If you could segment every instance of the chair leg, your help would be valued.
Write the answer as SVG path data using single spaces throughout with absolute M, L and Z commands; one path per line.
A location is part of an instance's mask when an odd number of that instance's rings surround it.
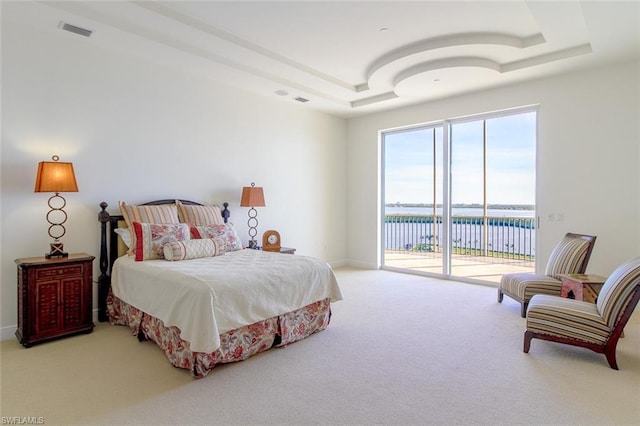
M 617 370 L 618 370 L 618 368 L 616 358 L 616 353 L 617 339 L 615 339 L 615 342 L 610 341 L 606 344 L 604 349 L 604 353 L 609 364 L 612 369 Z
M 528 302 L 524 301 L 521 304 L 521 316 L 522 318 L 526 318 L 526 313 L 528 305 Z
M 611 368 L 615 370 L 618 370 L 618 368 L 616 360 L 615 350 L 611 351 L 613 352 L 608 352 L 605 354 L 608 362 Z
M 531 331 L 527 330 L 526 330 L 524 334 L 524 338 L 523 351 L 524 353 L 528 353 L 530 349 L 531 341 L 533 337 L 533 333 Z
M 502 303 L 504 294 L 503 293 L 501 289 L 499 287 L 498 290 L 498 295 L 497 299 L 498 303 Z

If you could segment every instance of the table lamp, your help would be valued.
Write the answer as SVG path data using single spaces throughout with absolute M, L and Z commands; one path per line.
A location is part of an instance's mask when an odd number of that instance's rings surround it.
M 45 258 L 60 257 L 67 257 L 68 253 L 64 252 L 63 243 L 59 240 L 67 233 L 64 224 L 67 219 L 67 215 L 63 208 L 66 206 L 66 200 L 59 194 L 62 192 L 78 192 L 77 184 L 72 163 L 68 162 L 59 162 L 59 157 L 55 154 L 50 161 L 44 161 L 39 163 L 36 178 L 34 192 L 52 192 L 56 194 L 49 198 L 48 203 L 50 210 L 47 214 L 46 218 L 50 225 L 48 231 L 49 236 L 55 240 L 50 245 L 50 252 L 45 254 Z
M 243 187 L 240 205 L 242 207 L 250 207 L 248 214 L 249 218 L 247 223 L 249 227 L 249 232 L 250 239 L 248 248 L 257 248 L 257 244 L 255 237 L 257 234 L 257 228 L 258 224 L 256 207 L 264 207 L 265 203 L 263 191 L 263 187 L 256 187 L 254 182 L 252 182 L 250 187 Z

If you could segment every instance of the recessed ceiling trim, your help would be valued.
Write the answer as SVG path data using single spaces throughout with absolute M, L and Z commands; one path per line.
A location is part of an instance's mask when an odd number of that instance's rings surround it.
M 187 26 L 191 27 L 206 33 L 211 36 L 217 37 L 235 45 L 251 51 L 254 53 L 286 65 L 305 73 L 309 74 L 326 82 L 335 85 L 353 92 L 357 91 L 354 85 L 317 70 L 251 42 L 219 28 L 178 12 L 157 2 L 141 1 L 132 1 L 132 3 L 140 7 L 161 15 Z
M 410 56 L 443 48 L 482 44 L 487 45 L 498 45 L 522 49 L 544 43 L 546 42 L 542 34 L 537 34 L 527 37 L 521 38 L 507 34 L 495 33 L 467 33 L 465 34 L 458 34 L 442 37 L 423 40 L 401 47 L 390 52 L 377 59 L 368 69 L 366 74 L 368 80 L 380 69 L 400 59 L 406 58 Z
M 356 108 L 377 103 L 396 98 L 398 98 L 397 94 L 393 92 L 388 92 L 382 94 L 363 99 L 352 101 L 350 104 L 352 108 Z
M 369 84 L 367 83 L 363 83 L 355 86 L 356 90 L 357 93 L 370 90 Z
M 316 96 L 341 106 L 348 106 L 349 102 L 345 100 L 320 91 L 303 84 L 298 83 L 264 70 L 242 63 L 230 59 L 203 49 L 166 36 L 161 32 L 148 30 L 130 23 L 122 19 L 112 18 L 110 22 L 105 22 L 99 14 L 79 2 L 64 2 L 48 2 L 44 4 L 72 13 L 79 14 L 88 18 L 128 33 L 136 35 L 154 42 L 203 59 L 238 70 L 269 81 L 294 88 L 304 93 Z
M 481 67 L 501 73 L 501 64 L 486 58 L 474 57 L 459 57 L 457 58 L 449 58 L 426 62 L 409 68 L 398 74 L 394 80 L 394 87 L 403 81 L 416 75 L 435 70 L 440 69 L 459 67 Z
M 73 42 L 73 37 L 55 31 L 59 20 L 99 31 L 91 37 L 99 47 L 189 73 L 273 98 L 275 89 L 287 90 L 285 100 L 300 96 L 311 100 L 305 106 L 346 117 L 444 98 L 483 89 L 531 80 L 638 57 L 638 6 L 627 2 L 592 2 L 588 0 L 573 0 L 566 2 L 541 2 L 536 0 L 459 2 L 370 2 L 364 10 L 354 2 L 296 2 L 284 5 L 273 2 L 214 2 L 173 0 L 149 3 L 143 0 L 99 1 L 36 0 L 3 4 L 3 22 L 7 19 L 31 29 L 52 28 L 58 35 L 55 42 Z M 315 76 L 313 70 L 349 83 L 349 89 Z M 392 30 L 382 36 L 378 31 L 384 25 Z
M 509 63 L 503 64 L 501 68 L 503 72 L 507 72 L 527 68 L 573 57 L 592 53 L 592 48 L 590 43 L 585 44 L 545 54 Z
M 555 61 L 586 54 L 591 53 L 591 49 L 590 43 L 570 48 L 506 64 L 500 64 L 487 58 L 477 57 L 466 57 L 448 58 L 422 63 L 406 69 L 398 74 L 393 80 L 393 86 L 396 87 L 400 83 L 405 80 L 420 74 L 438 69 L 442 69 L 458 67 L 477 67 L 484 68 L 495 71 L 499 73 L 504 73 L 540 65 Z

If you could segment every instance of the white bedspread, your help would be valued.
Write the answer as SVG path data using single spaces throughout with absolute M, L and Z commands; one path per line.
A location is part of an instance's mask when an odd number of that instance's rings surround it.
M 225 254 L 220 256 L 172 262 L 164 260 L 155 260 L 136 262 L 129 256 L 119 257 L 114 264 L 112 275 L 112 290 L 114 295 L 129 304 L 163 321 L 166 326 L 177 326 L 181 331 L 181 338 L 189 342 L 192 351 L 211 353 L 220 346 L 219 334 L 250 324 L 295 310 L 322 299 L 329 298 L 333 301 L 342 300 L 342 295 L 333 271 L 327 263 L 316 258 L 246 249 Z

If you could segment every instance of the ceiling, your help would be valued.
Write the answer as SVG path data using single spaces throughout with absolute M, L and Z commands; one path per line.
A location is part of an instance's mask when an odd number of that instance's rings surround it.
M 195 1 L 59 1 L 2 3 L 3 18 L 46 31 L 58 31 L 60 21 L 93 31 L 87 42 L 217 80 L 266 96 L 344 117 L 350 117 L 588 67 L 640 58 L 640 1 L 477 1 L 469 0 L 464 2 L 450 1 L 327 1 L 323 2 L 301 1 Z M 69 37 L 82 37 L 74 33 L 64 33 Z

